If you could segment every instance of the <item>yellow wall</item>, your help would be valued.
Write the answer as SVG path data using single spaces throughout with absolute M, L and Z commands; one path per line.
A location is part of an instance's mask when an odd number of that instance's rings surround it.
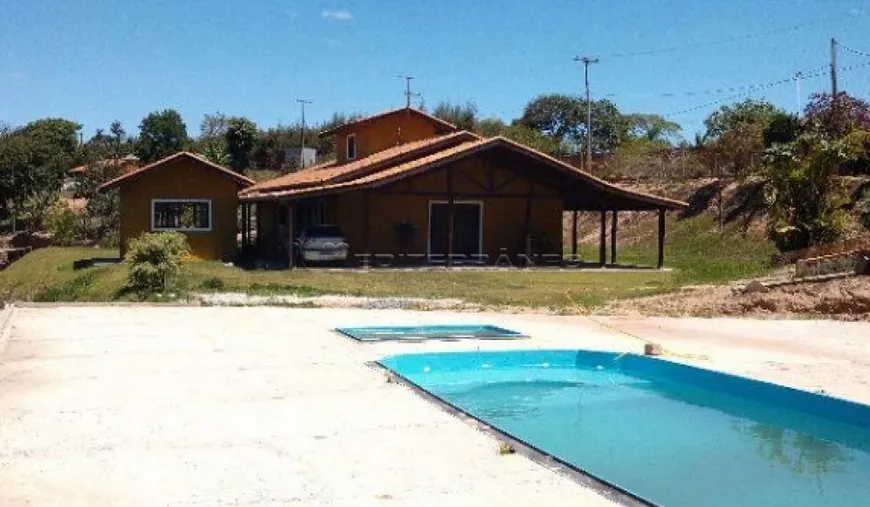
M 447 189 L 446 170 L 440 169 L 410 179 L 411 191 L 419 195 L 393 195 L 374 192 L 370 198 L 370 253 L 427 253 L 429 201 L 445 201 Z M 459 173 L 467 173 L 478 182 L 486 184 L 487 162 L 481 159 L 472 159 L 455 164 L 454 187 L 457 201 L 470 200 L 483 202 L 482 233 L 483 252 L 493 262 L 503 247 L 510 256 L 523 252 L 522 246 L 525 235 L 526 198 L 530 182 L 524 179 L 513 179 L 510 171 L 502 167 L 496 167 L 494 172 L 496 185 L 512 180 L 495 196 L 479 196 L 486 191 Z M 531 231 L 534 236 L 544 235 L 549 239 L 546 253 L 562 254 L 562 199 L 549 189 L 536 184 L 532 198 Z M 364 253 L 364 198 L 361 192 L 338 195 L 334 202 L 336 222 L 342 229 L 354 254 Z M 397 241 L 394 230 L 395 223 L 407 220 L 417 226 L 412 245 L 403 248 Z M 404 181 L 392 187 L 397 191 L 407 191 Z
M 430 121 L 419 115 L 413 113 L 409 114 L 402 111 L 380 118 L 376 121 L 364 123 L 340 131 L 335 135 L 337 161 L 341 163 L 347 162 L 346 143 L 348 135 L 355 134 L 357 149 L 356 159 L 405 143 L 435 137 L 437 133 L 435 125 Z
M 237 214 L 239 183 L 214 169 L 188 158 L 182 157 L 122 183 L 120 190 L 121 224 L 120 228 L 121 254 L 125 253 L 128 241 L 142 233 L 151 230 L 151 199 L 212 199 L 212 230 L 207 232 L 186 232 L 193 256 L 205 259 L 233 260 L 237 252 Z

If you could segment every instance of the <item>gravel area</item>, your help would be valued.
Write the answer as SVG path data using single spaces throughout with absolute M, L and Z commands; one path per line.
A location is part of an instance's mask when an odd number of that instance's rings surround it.
M 341 308 L 445 310 L 475 309 L 479 306 L 458 299 L 436 299 L 397 297 L 385 297 L 381 298 L 360 296 L 332 295 L 316 296 L 282 295 L 251 295 L 244 293 L 214 293 L 212 294 L 199 294 L 194 297 L 202 304 L 206 306 L 275 306 Z

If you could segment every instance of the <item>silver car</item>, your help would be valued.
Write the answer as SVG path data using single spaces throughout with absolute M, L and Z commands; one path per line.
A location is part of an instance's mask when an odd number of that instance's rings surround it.
M 303 229 L 297 239 L 299 261 L 306 263 L 326 262 L 333 263 L 343 263 L 347 260 L 349 253 L 349 247 L 344 236 L 339 227 L 332 225 L 319 225 Z

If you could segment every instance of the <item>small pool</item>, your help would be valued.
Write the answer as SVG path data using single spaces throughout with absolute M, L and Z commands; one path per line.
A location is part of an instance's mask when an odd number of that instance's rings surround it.
M 381 365 L 454 407 L 598 480 L 604 481 L 654 505 L 673 507 L 786 507 L 851 506 L 870 505 L 870 406 L 646 357 L 593 351 L 534 351 L 411 354 L 388 357 L 380 361 Z
M 336 331 L 349 337 L 363 342 L 396 341 L 452 340 L 469 339 L 512 339 L 523 338 L 527 336 L 518 332 L 491 325 L 434 325 L 430 326 L 404 326 L 336 328 Z

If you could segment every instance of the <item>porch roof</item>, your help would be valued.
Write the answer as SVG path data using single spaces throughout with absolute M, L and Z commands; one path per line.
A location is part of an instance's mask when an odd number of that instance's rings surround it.
M 564 200 L 566 210 L 598 210 L 607 209 L 630 210 L 681 209 L 688 205 L 684 202 L 626 189 L 603 180 L 554 158 L 502 137 L 484 139 L 466 132 L 458 133 L 400 146 L 342 166 L 320 166 L 289 175 L 281 183 L 274 180 L 253 186 L 239 193 L 242 202 L 281 200 L 293 200 L 358 190 L 378 188 L 477 154 L 496 153 L 515 162 L 512 166 L 523 167 L 535 166 L 535 170 L 525 169 L 530 177 L 544 181 L 546 185 L 559 191 Z M 318 172 L 327 177 L 316 177 Z

